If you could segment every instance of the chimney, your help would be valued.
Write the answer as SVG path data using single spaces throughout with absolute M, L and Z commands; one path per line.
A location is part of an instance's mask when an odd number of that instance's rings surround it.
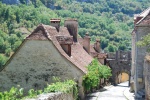
M 58 31 L 59 31 L 60 23 L 61 20 L 59 19 L 50 19 L 50 25 L 56 28 L 57 30 Z
M 72 34 L 73 37 L 73 41 L 76 42 L 77 42 L 78 28 L 78 21 L 75 19 L 69 19 L 65 20 L 64 24 L 65 28 L 66 26 L 71 36 Z
M 88 33 L 86 33 L 84 38 L 83 41 L 83 48 L 86 50 L 89 55 L 90 53 L 90 37 Z
M 99 54 L 101 52 L 100 45 L 100 40 L 96 39 L 96 43 L 94 43 L 94 48 Z

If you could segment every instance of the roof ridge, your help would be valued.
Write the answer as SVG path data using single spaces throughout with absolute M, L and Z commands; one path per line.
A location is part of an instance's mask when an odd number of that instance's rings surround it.
M 139 14 L 140 15 L 141 15 L 145 12 L 149 10 L 150 13 L 150 7 L 148 7 L 148 8 L 144 10 L 144 11 Z
M 144 17 L 140 19 L 142 20 L 140 20 L 135 24 L 138 25 L 139 24 L 149 15 L 150 11 L 150 7 L 143 12 L 143 13 L 147 11 L 148 9 L 148 12 L 143 16 Z M 140 15 L 141 15 L 141 14 L 140 13 Z

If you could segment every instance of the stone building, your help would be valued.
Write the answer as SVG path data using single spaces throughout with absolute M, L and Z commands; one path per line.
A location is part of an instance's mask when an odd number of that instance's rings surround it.
M 144 71 L 145 85 L 145 94 L 146 100 L 150 100 L 150 54 L 145 57 L 144 66 Z
M 114 85 L 116 85 L 123 82 L 130 81 L 129 79 L 130 75 L 131 65 L 131 52 L 129 51 L 118 51 L 114 52 L 111 52 L 107 54 L 107 62 L 112 70 L 112 74 L 111 81 Z
M 136 44 L 136 42 L 141 40 L 143 36 L 148 35 L 146 34 L 150 34 L 150 8 L 147 9 L 141 13 L 134 16 L 134 29 L 132 33 L 132 61 L 131 78 L 131 83 L 132 89 L 134 86 L 134 89 L 136 97 L 142 97 L 142 95 L 139 95 L 144 93 L 140 93 L 138 92 L 143 91 L 145 85 L 144 76 L 143 78 L 144 59 L 146 55 L 146 47 L 138 47 Z
M 14 86 L 15 87 L 18 85 L 26 90 L 32 88 L 36 89 L 40 89 L 44 88 L 47 84 L 53 82 L 52 77 L 54 76 L 59 77 L 63 80 L 68 79 L 74 79 L 78 84 L 79 89 L 79 93 L 82 98 L 84 98 L 83 90 L 82 85 L 82 76 L 86 74 L 87 72 L 86 66 L 92 62 L 93 58 L 93 57 L 85 51 L 82 44 L 79 43 L 78 38 L 78 24 L 77 20 L 71 19 L 65 20 L 64 26 L 60 26 L 60 19 L 53 19 L 50 21 L 52 25 L 45 25 L 41 24 L 23 41 L 21 45 L 8 61 L 2 70 L 0 70 L 0 91 L 7 90 Z M 100 46 L 100 44 L 97 44 L 98 49 Z M 88 42 L 87 45 L 90 45 L 90 42 Z M 101 58 L 103 57 L 98 57 Z
M 86 52 L 94 58 L 97 58 L 100 63 L 104 65 L 106 65 L 106 61 L 107 55 L 106 53 L 102 53 L 101 50 L 102 52 L 100 44 L 100 40 L 96 39 L 95 43 L 94 44 L 90 44 L 90 37 L 88 33 L 86 33 L 84 37 L 85 38 L 80 38 L 78 39 L 80 44 L 81 44 Z

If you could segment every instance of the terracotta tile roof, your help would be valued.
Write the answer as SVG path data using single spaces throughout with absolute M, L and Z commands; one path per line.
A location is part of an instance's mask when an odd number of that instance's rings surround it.
M 68 36 L 72 37 L 71 36 L 68 31 L 66 27 L 60 27 L 59 33 L 56 29 L 57 28 L 48 25 L 44 25 L 42 24 L 38 26 L 32 33 L 32 34 L 27 37 L 27 39 L 35 39 L 36 36 L 38 32 L 43 32 L 44 35 L 45 33 L 44 37 L 45 35 L 48 39 L 48 40 L 52 41 L 52 42 L 55 46 L 57 49 L 61 54 L 63 56 L 67 59 L 83 72 L 86 73 L 87 71 L 86 67 L 84 66 L 86 66 L 91 63 L 91 62 L 93 59 L 83 48 L 82 44 L 81 46 L 79 42 L 73 42 L 73 44 L 71 46 L 71 56 L 70 58 L 62 48 L 60 44 L 57 39 L 58 36 L 63 36 L 70 37 Z M 33 36 L 34 38 L 32 38 Z M 35 34 L 35 37 L 34 36 Z
M 83 46 L 83 38 L 81 37 L 82 38 L 78 38 L 78 42 Z
M 92 58 L 93 57 L 97 57 L 99 59 L 104 59 L 108 56 L 107 55 L 106 53 L 99 53 L 94 49 L 94 45 L 90 45 L 90 50 Z
M 90 47 L 90 54 L 94 59 L 95 57 L 100 59 L 104 59 L 108 56 L 107 55 L 106 53 L 98 53 L 94 48 L 94 44 L 91 44 Z M 78 38 L 79 43 L 82 45 L 83 48 L 83 38 Z
M 98 58 L 102 59 L 107 58 L 107 54 L 105 53 L 98 53 Z

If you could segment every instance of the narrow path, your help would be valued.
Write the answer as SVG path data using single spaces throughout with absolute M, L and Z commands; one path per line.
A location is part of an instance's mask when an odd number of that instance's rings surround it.
M 95 93 L 89 95 L 89 98 L 85 99 L 88 100 L 128 100 L 124 95 L 125 88 L 126 90 L 128 87 L 128 82 L 124 82 L 124 83 L 119 84 L 116 86 L 106 87 L 103 89 L 102 89 L 99 91 Z
M 101 91 L 98 97 L 97 100 L 127 100 L 125 96 L 124 97 L 124 92 L 125 90 L 128 86 L 128 82 L 124 82 L 124 83 L 119 84 L 116 86 L 114 86 L 110 88 L 109 89 L 102 92 Z

